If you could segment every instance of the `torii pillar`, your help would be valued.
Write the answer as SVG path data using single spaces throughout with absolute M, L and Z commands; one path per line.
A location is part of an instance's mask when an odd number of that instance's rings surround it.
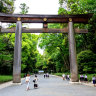
M 22 32 L 21 34 L 22 28 L 22 24 L 20 20 L 21 20 L 21 18 L 17 18 L 18 21 L 17 22 L 16 26 L 15 39 L 14 53 L 14 58 L 13 71 L 13 83 L 21 83 L 21 44 Z
M 72 18 L 69 18 L 69 25 L 68 23 L 69 29 L 68 37 L 69 41 L 69 54 L 70 66 L 71 80 L 71 82 L 78 82 L 79 81 L 78 76 L 78 69 L 77 62 L 76 49 L 75 39 L 74 32 L 73 23 Z

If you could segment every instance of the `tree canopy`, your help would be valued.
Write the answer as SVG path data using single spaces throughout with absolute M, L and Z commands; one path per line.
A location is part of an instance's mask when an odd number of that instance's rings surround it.
M 43 70 L 46 72 L 69 72 L 70 70 L 69 51 L 68 36 L 67 34 L 59 33 L 44 33 L 37 35 L 28 33 L 24 33 L 23 35 L 22 33 L 22 59 L 21 66 L 22 72 L 26 73 L 29 72 L 36 72 L 39 70 Z M 79 69 L 79 73 L 95 73 L 96 71 L 96 28 L 96 0 L 59 0 L 60 8 L 59 6 L 58 13 L 59 15 L 70 14 L 80 14 L 93 13 L 93 17 L 90 19 L 89 24 L 74 24 L 74 28 L 84 28 L 88 29 L 88 33 L 86 34 L 75 34 L 76 43 L 77 53 L 77 60 Z M 15 34 L 14 34 L 8 33 L 10 34 L 0 34 L 0 74 L 12 74 L 13 59 L 14 49 Z M 4 1 L 0 2 L 0 12 L 11 13 L 14 11 L 14 0 L 2 0 Z M 55 28 L 60 29 L 68 26 L 68 25 L 64 23 L 65 24 L 54 23 L 56 24 L 51 23 L 53 24 L 48 24 L 48 28 Z M 21 14 L 25 14 L 29 12 L 28 11 L 29 7 L 24 3 L 23 3 L 19 5 L 21 10 L 20 12 Z M 44 50 L 44 51 L 43 55 L 40 54 L 37 49 L 37 45 L 39 45 L 40 48 Z M 11 24 L 10 28 L 16 26 L 15 24 Z M 7 4 L 9 6 L 4 6 Z
M 95 11 L 96 13 L 96 1 L 94 0 L 59 0 L 60 7 L 59 8 L 58 13 L 59 15 L 70 14 L 82 14 L 91 13 L 95 14 L 93 16 L 87 25 L 81 24 L 74 24 L 74 27 L 80 28 L 84 28 L 88 29 L 88 33 L 86 34 L 75 34 L 76 43 L 77 53 L 77 60 L 79 68 L 79 73 L 93 73 L 95 72 L 95 68 L 93 71 L 92 69 L 96 64 L 95 65 L 96 59 L 96 27 L 95 28 L 96 24 L 95 22 L 96 18 Z M 68 67 L 70 66 L 69 59 L 69 53 L 68 36 L 65 34 L 59 33 L 55 34 L 50 33 L 52 34 L 41 34 L 39 38 L 40 38 L 40 47 L 45 49 L 44 55 L 44 59 L 45 58 L 43 62 L 45 61 L 46 63 L 47 69 L 52 70 L 54 70 L 54 72 L 64 72 L 69 71 L 70 68 Z M 67 24 L 50 24 L 49 23 L 48 28 L 63 28 L 67 26 Z M 87 52 L 91 52 L 93 55 L 94 53 L 93 58 L 95 59 L 92 59 L 92 55 L 88 54 Z M 80 54 L 84 52 L 88 55 L 86 55 Z M 89 57 L 90 59 L 91 57 L 90 61 L 87 61 Z M 83 57 L 83 63 L 81 63 L 82 61 L 81 61 Z M 50 67 L 54 66 L 53 67 L 53 68 Z M 88 50 L 90 51 L 85 51 Z
M 14 9 L 14 0 L 0 0 L 0 12 L 7 13 L 13 13 Z

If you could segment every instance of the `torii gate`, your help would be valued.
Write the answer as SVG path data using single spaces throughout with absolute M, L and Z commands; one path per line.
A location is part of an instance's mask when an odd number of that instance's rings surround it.
M 71 80 L 73 82 L 78 82 L 79 78 L 78 80 L 78 69 L 76 55 L 76 48 L 74 34 L 74 30 L 76 34 L 77 33 L 86 33 L 89 31 L 86 29 L 74 29 L 73 27 L 73 23 L 83 23 L 87 24 L 89 19 L 92 17 L 92 14 L 86 14 L 70 15 L 36 15 L 28 14 L 24 15 L 20 14 L 10 14 L 0 13 L 0 22 L 11 23 L 16 23 L 16 28 L 8 29 L 1 28 L 0 34 L 1 33 L 15 33 L 15 39 L 14 56 L 13 73 L 13 83 L 20 83 L 21 81 L 21 43 L 22 33 L 68 33 L 69 45 L 69 54 L 70 64 Z M 60 29 L 48 29 L 47 26 L 48 23 L 68 23 L 68 28 Z M 43 28 L 35 29 L 22 28 L 22 23 L 43 23 Z

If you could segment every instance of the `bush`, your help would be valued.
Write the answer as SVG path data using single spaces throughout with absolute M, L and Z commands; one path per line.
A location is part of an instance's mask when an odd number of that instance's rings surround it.
M 77 59 L 78 65 L 79 73 L 95 73 L 96 71 L 96 53 L 95 55 L 92 51 L 88 50 L 84 50 L 86 51 L 82 51 L 77 55 Z
M 7 82 L 7 81 L 11 81 L 12 80 L 12 76 L 10 75 L 5 76 L 7 75 L 0 75 L 0 83 Z

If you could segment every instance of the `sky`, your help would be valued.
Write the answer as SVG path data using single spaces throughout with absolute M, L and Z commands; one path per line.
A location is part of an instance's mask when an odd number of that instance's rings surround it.
M 29 8 L 27 15 L 28 14 L 44 14 L 53 15 L 57 15 L 58 13 L 59 4 L 59 0 L 15 0 L 15 4 L 13 5 L 15 5 L 15 9 L 14 13 L 18 14 L 19 12 L 20 14 L 20 8 L 19 7 L 21 3 L 25 3 Z M 35 24 L 37 23 L 33 24 L 30 24 L 29 27 L 34 28 L 42 28 L 43 26 L 43 25 L 39 23 L 40 24 Z
M 14 4 L 16 9 L 15 12 L 15 13 L 19 13 L 20 12 L 19 7 L 21 3 L 26 3 L 26 5 L 30 8 L 28 14 L 58 14 L 59 3 L 58 5 L 59 0 L 15 0 L 15 4 Z
M 43 14 L 48 15 L 46 14 L 51 15 L 57 15 L 58 14 L 59 4 L 59 0 L 15 0 L 14 7 L 15 5 L 15 9 L 14 13 L 16 14 L 20 13 L 20 8 L 19 7 L 21 3 L 25 3 L 29 8 L 27 15 L 28 14 Z M 34 28 L 42 28 L 43 25 L 41 24 L 33 24 L 35 23 L 31 24 L 30 23 L 29 27 Z M 37 46 L 37 48 L 41 54 L 43 54 L 43 50 L 41 49 Z

